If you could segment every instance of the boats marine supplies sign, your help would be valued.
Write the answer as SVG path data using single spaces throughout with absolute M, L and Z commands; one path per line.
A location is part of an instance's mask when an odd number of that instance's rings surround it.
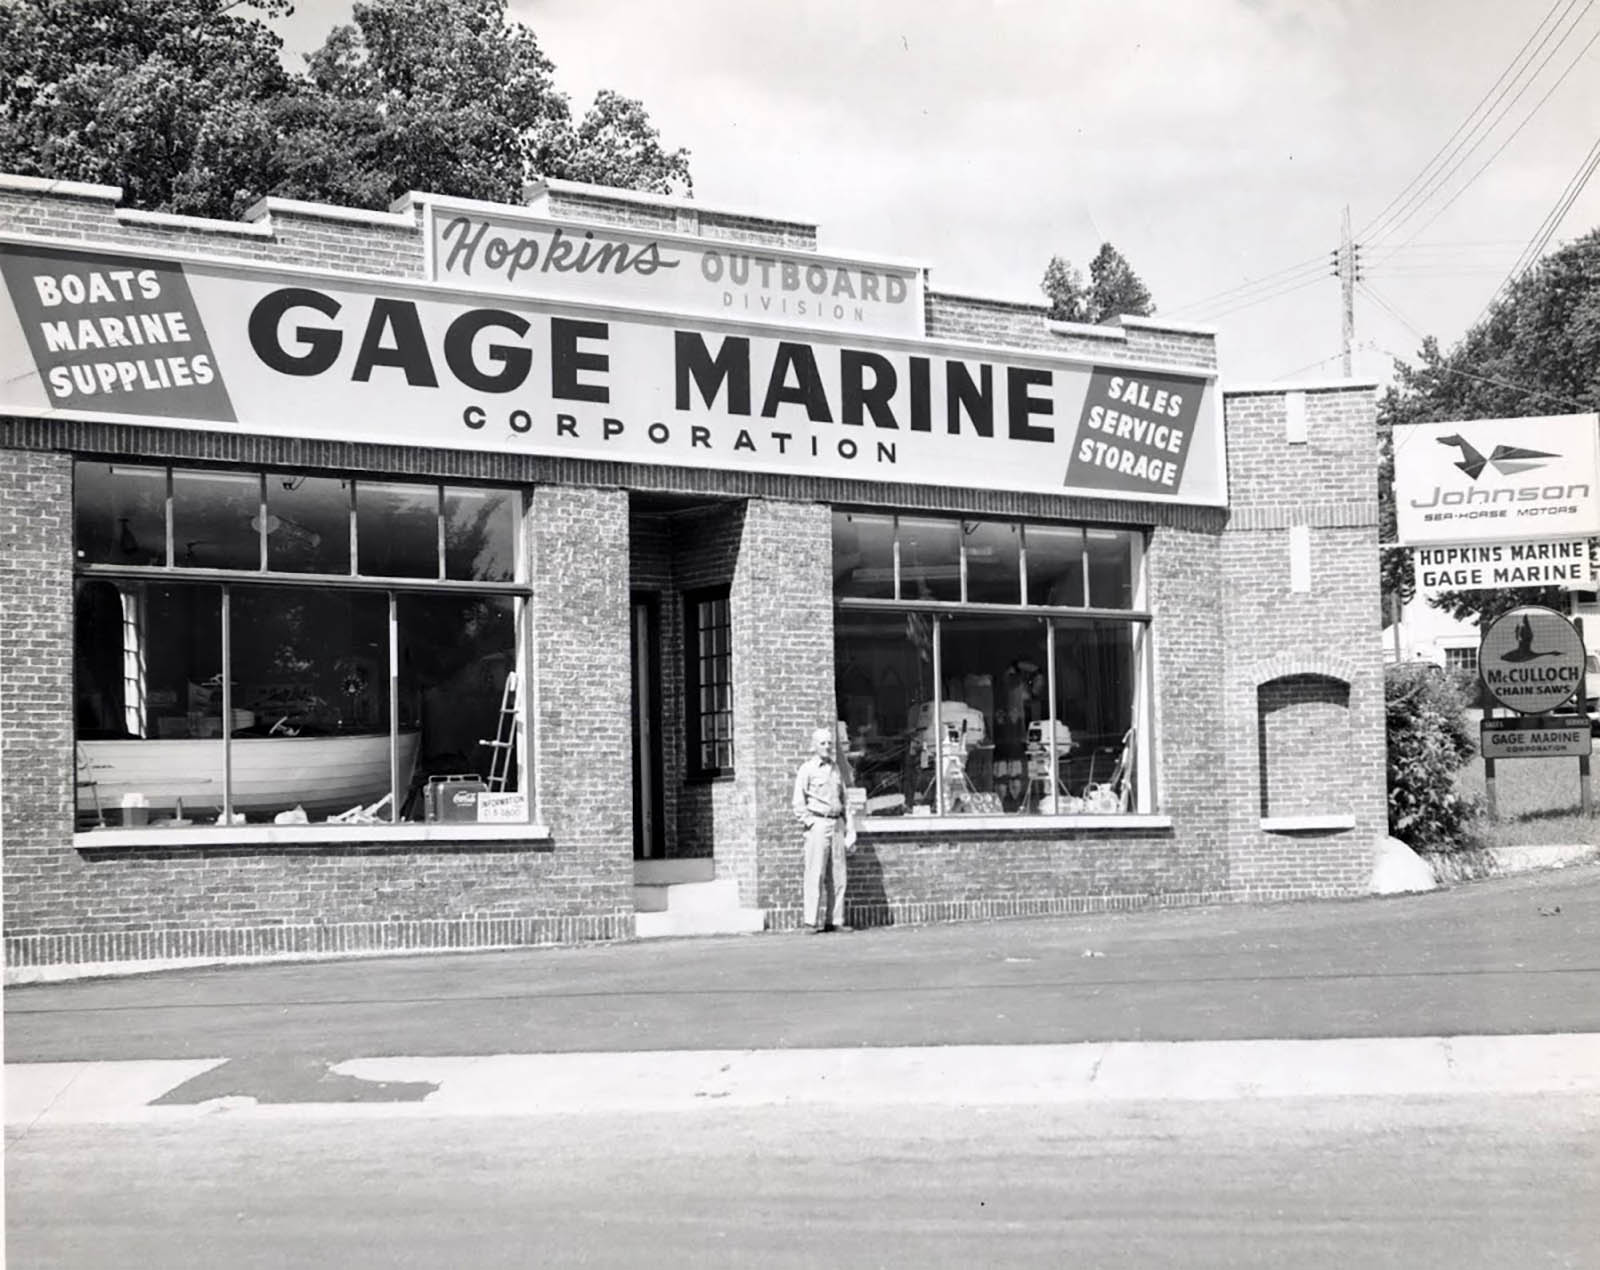
M 1600 534 L 1600 415 L 1591 414 L 1396 425 L 1393 431 L 1397 541 L 1404 546 L 1578 537 Z
M 1566 702 L 1584 686 L 1585 655 L 1582 637 L 1568 619 L 1556 611 L 1538 606 L 1518 607 L 1496 619 L 1484 633 L 1479 654 L 1479 671 L 1488 692 L 1500 705 L 1522 714 L 1545 714 Z
M 751 471 L 1224 506 L 1226 487 L 1219 396 L 1210 373 L 1175 366 L 1103 364 L 890 336 L 796 330 L 465 291 L 432 284 L 268 268 L 242 262 L 109 252 L 0 237 L 0 413 L 127 422 L 304 438 L 494 451 L 735 471 Z

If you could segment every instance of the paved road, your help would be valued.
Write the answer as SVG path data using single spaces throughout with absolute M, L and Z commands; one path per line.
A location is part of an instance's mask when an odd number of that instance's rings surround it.
M 5 995 L 5 1056 L 7 1063 L 162 1058 L 346 1058 L 359 1056 L 1080 1043 L 1092 1042 L 1432 1036 L 1600 1032 L 1600 864 L 1497 880 L 1417 896 L 874 930 L 831 936 L 784 935 L 210 969 L 8 989 Z
M 617 1116 L 265 1122 L 220 1115 L 186 1124 L 41 1128 L 7 1142 L 7 1216 L 11 1265 L 79 1270 L 156 1266 L 175 1268 L 645 1266 L 747 1267 L 920 1266 L 1375 1268 L 1595 1266 L 1600 1240 L 1600 1097 L 1533 1099 L 1351 1099 L 980 1109 L 953 1107 L 735 1110 Z

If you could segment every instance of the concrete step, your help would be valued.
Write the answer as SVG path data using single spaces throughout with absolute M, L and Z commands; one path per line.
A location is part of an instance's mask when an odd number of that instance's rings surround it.
M 695 857 L 691 858 L 634 860 L 634 880 L 637 885 L 660 885 L 712 881 L 715 877 L 715 863 L 712 857 Z
M 640 912 L 704 912 L 734 910 L 739 908 L 738 883 L 733 877 L 704 881 L 661 884 L 635 884 L 633 890 L 636 910 Z
M 733 909 L 710 911 L 641 911 L 636 914 L 636 935 L 639 939 L 759 933 L 765 929 L 766 919 L 765 909 Z

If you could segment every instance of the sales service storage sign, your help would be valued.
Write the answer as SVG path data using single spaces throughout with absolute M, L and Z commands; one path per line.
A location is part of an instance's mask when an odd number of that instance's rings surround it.
M 0 306 L 0 410 L 10 414 L 144 422 L 282 436 L 499 451 L 707 468 L 1226 505 L 1219 396 L 1211 376 L 1185 368 L 1089 363 L 911 339 L 778 329 L 614 308 L 588 307 L 411 283 L 0 239 L 0 269 L 8 302 Z

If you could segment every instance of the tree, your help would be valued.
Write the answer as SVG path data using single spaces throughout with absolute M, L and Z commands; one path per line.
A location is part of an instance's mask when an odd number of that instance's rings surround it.
M 1041 288 L 1050 302 L 1050 317 L 1057 321 L 1101 323 L 1122 315 L 1148 316 L 1155 311 L 1153 299 L 1144 283 L 1133 271 L 1123 256 L 1109 243 L 1103 243 L 1089 267 L 1089 281 L 1086 287 L 1081 273 L 1063 257 L 1052 256 L 1041 281 Z
M 515 203 L 528 180 L 540 174 L 668 192 L 691 189 L 687 151 L 665 150 L 641 103 L 604 91 L 577 127 L 532 31 L 506 18 L 506 0 L 372 0 L 354 5 L 351 23 L 334 29 L 300 74 L 288 74 L 280 63 L 281 42 L 261 20 L 290 10 L 285 0 L 0 0 L 15 34 L 0 46 L 0 170 L 121 185 L 129 205 L 222 218 L 238 215 L 264 194 L 382 209 L 408 189 Z
M 680 149 L 669 153 L 662 149 L 657 132 L 640 102 L 603 89 L 579 124 L 564 160 L 565 176 L 569 179 L 663 194 L 686 193 L 692 188 L 687 151 Z
M 1415 367 L 1396 361 L 1396 383 L 1386 390 L 1378 410 L 1383 443 L 1380 471 L 1381 541 L 1394 542 L 1392 430 L 1407 423 L 1480 418 L 1508 418 L 1600 410 L 1600 230 L 1595 230 L 1557 251 L 1522 276 L 1449 353 L 1441 353 L 1434 338 L 1424 339 Z M 1561 592 L 1552 587 L 1442 593 L 1434 603 L 1458 619 L 1488 619 L 1523 603 L 1564 607 Z M 1385 551 L 1381 578 L 1387 612 L 1396 597 L 1409 601 L 1414 587 L 1408 551 Z
M 279 58 L 280 40 L 257 18 L 289 11 L 288 0 L 242 0 L 242 5 L 219 0 L 2 0 L 8 35 L 0 44 L 0 171 L 123 186 L 130 205 L 201 215 L 227 215 L 233 210 L 235 181 L 254 183 L 256 163 L 271 145 L 264 128 L 266 104 L 290 88 Z

